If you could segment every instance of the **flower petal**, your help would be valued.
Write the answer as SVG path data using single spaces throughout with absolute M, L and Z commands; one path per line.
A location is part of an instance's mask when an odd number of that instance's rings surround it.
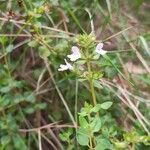
M 57 70 L 59 71 L 63 71 L 68 70 L 68 69 L 67 65 L 63 65 L 61 64 L 59 69 Z
M 80 58 L 81 58 L 81 55 L 78 47 L 74 46 L 72 48 L 72 54 L 71 55 L 67 55 L 67 56 L 71 61 L 75 61 Z
M 104 55 L 108 52 L 102 49 L 104 44 L 103 43 L 99 43 L 96 47 L 95 53 L 96 52 L 101 55 Z
M 102 49 L 104 44 L 103 43 L 99 43 L 96 47 L 97 50 L 101 50 Z
M 68 70 L 73 70 L 73 67 L 70 63 L 69 64 L 65 58 L 64 60 L 66 64 L 66 65 L 61 64 L 59 69 L 57 70 L 60 71 L 64 71 L 70 69 Z
M 80 52 L 78 47 L 76 46 L 72 46 L 71 52 L 72 50 L 73 54 L 79 54 Z
M 73 66 L 69 63 L 68 63 L 66 59 L 64 59 L 65 62 L 67 67 L 68 67 L 69 70 L 73 70 Z
M 77 55 L 71 54 L 72 55 L 67 55 L 67 56 L 70 60 L 71 61 L 75 61 L 81 57 Z
M 98 53 L 101 55 L 105 55 L 107 52 L 108 51 L 102 50 Z

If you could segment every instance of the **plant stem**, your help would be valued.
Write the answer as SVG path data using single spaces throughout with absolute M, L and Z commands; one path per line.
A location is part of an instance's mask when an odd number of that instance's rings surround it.
M 92 138 L 90 136 L 90 140 L 89 144 L 90 150 L 93 150 L 92 142 Z
M 75 111 L 75 115 L 74 113 L 76 123 L 78 124 L 77 117 L 78 111 L 77 113 L 77 108 L 78 104 L 77 106 L 78 102 L 78 79 L 76 79 L 76 83 L 75 94 L 75 109 L 74 107 Z
M 91 77 L 92 73 L 90 63 L 87 59 L 87 66 L 89 75 L 90 74 L 89 78 L 88 82 L 89 81 L 91 91 L 93 103 L 94 106 L 96 106 L 97 102 L 96 101 L 96 97 L 94 89 L 93 80 L 92 75 Z
M 132 148 L 130 149 L 135 150 L 135 143 L 132 143 Z

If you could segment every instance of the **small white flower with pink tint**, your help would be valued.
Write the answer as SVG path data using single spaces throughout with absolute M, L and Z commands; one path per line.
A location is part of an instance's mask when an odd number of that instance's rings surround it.
M 66 64 L 65 65 L 61 64 L 59 69 L 57 70 L 59 71 L 72 70 L 73 70 L 73 67 L 70 63 L 69 64 L 65 58 L 64 60 Z
M 67 55 L 67 56 L 70 60 L 71 61 L 75 61 L 80 58 L 81 58 L 81 56 L 79 48 L 77 46 L 73 46 L 71 50 L 72 52 L 72 54 L 71 55 Z
M 104 50 L 103 51 L 103 46 L 104 44 L 103 43 L 99 43 L 96 47 L 95 53 L 96 52 L 101 55 L 104 55 L 108 52 Z

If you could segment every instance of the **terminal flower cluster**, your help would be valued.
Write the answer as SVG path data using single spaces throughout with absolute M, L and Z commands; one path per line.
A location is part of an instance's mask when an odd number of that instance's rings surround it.
M 66 56 L 70 59 L 71 62 L 74 62 L 82 57 L 81 56 L 80 50 L 77 46 L 73 46 L 71 49 L 72 53 L 69 55 Z M 64 59 L 65 63 L 66 64 L 61 64 L 58 70 L 58 71 L 73 70 L 73 68 L 72 64 L 67 61 L 68 60 Z M 103 49 L 103 43 L 99 43 L 96 47 L 95 52 L 101 55 L 104 55 L 108 52 L 104 50 Z

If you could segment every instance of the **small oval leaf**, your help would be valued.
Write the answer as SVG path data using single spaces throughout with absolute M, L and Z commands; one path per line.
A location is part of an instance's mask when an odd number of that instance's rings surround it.
M 105 102 L 101 104 L 101 108 L 106 110 L 112 106 L 110 105 L 114 104 L 110 101 L 106 102 Z

